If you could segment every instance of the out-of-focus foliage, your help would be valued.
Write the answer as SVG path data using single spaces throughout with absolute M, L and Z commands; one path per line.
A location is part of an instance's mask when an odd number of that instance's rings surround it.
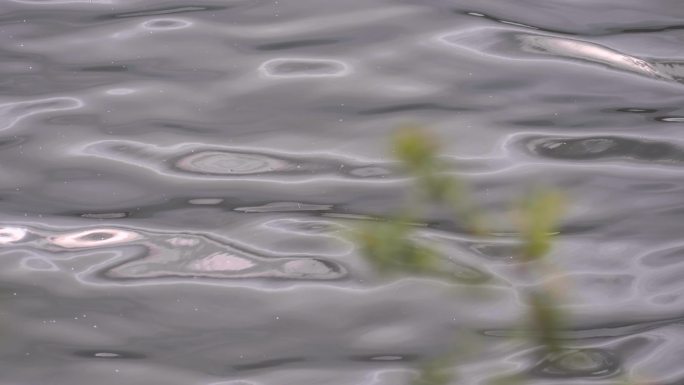
M 451 214 L 455 223 L 461 223 L 465 229 L 480 235 L 487 234 L 482 212 L 467 194 L 463 184 L 448 172 L 447 164 L 439 155 L 439 141 L 419 127 L 404 127 L 394 136 L 392 149 L 404 169 L 415 181 L 417 195 L 413 195 L 404 208 L 403 215 L 395 219 L 370 223 L 358 229 L 355 238 L 363 254 L 379 273 L 393 275 L 418 275 L 439 278 L 449 278 L 449 274 L 444 270 L 443 256 L 415 239 L 414 229 L 418 208 L 431 205 L 441 207 Z M 517 211 L 520 237 L 522 247 L 517 258 L 522 268 L 529 274 L 537 274 L 542 281 L 550 277 L 550 263 L 543 258 L 551 249 L 553 236 L 562 210 L 563 199 L 559 193 L 549 190 L 537 190 L 526 198 Z M 556 286 L 545 284 L 536 289 L 525 293 L 529 307 L 526 328 L 532 337 L 531 341 L 544 348 L 545 354 L 556 354 L 562 350 L 558 333 L 565 318 L 559 307 L 561 299 Z M 453 357 L 449 356 L 428 362 L 420 368 L 420 374 L 412 385 L 446 385 L 453 381 Z M 518 383 L 524 378 L 517 376 L 507 376 L 503 382 Z
M 558 299 L 550 292 L 538 290 L 534 291 L 529 294 L 530 307 L 529 314 L 529 326 L 534 329 L 534 340 L 540 346 L 545 347 L 547 353 L 556 353 L 560 351 L 562 347 L 559 343 L 558 333 L 564 322 L 564 316 L 557 304 Z
M 392 143 L 392 151 L 400 161 L 403 167 L 415 180 L 415 184 L 422 198 L 410 203 L 416 205 L 423 203 L 429 203 L 442 206 L 446 211 L 451 213 L 455 220 L 474 233 L 483 233 L 483 224 L 475 203 L 470 199 L 463 184 L 456 178 L 446 173 L 448 164 L 438 157 L 440 148 L 437 139 L 429 134 L 426 130 L 413 126 L 408 126 L 401 129 L 394 135 Z
M 411 385 L 446 385 L 451 383 L 455 378 L 455 376 L 452 368 L 453 364 L 453 360 L 451 356 L 447 355 L 430 361 L 421 366 L 418 377 L 413 381 Z
M 362 227 L 358 232 L 356 238 L 365 256 L 379 272 L 387 275 L 396 274 L 436 275 L 440 273 L 439 269 L 440 259 L 436 253 L 427 247 L 419 244 L 410 237 L 411 226 L 402 220 L 391 220 L 386 222 L 375 222 Z
M 562 196 L 558 193 L 554 191 L 534 191 L 525 201 L 522 205 L 520 218 L 521 226 L 521 235 L 524 248 L 520 256 L 522 260 L 527 261 L 535 260 L 544 256 L 550 251 L 552 238 L 562 210 L 563 202 Z

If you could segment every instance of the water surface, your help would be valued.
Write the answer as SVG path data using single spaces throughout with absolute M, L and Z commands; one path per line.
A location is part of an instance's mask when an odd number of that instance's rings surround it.
M 624 374 L 663 384 L 683 383 L 684 223 L 684 106 L 684 9 L 678 0 L 365 0 L 331 1 L 201 0 L 3 0 L 0 5 L 0 326 L 0 383 L 5 384 L 129 384 L 200 385 L 405 384 L 416 374 L 416 367 L 448 350 L 463 328 L 486 335 L 482 353 L 458 364 L 467 384 L 483 384 L 500 374 L 526 372 L 538 384 L 616 383 Z M 408 278 L 390 282 L 379 279 L 345 235 L 350 227 L 396 211 L 410 181 L 400 172 L 386 146 L 392 130 L 406 122 L 428 125 L 442 140 L 445 154 L 486 207 L 498 212 L 516 202 L 530 185 L 542 183 L 563 189 L 570 203 L 551 257 L 573 284 L 567 307 L 573 316 L 563 334 L 569 353 L 537 362 L 533 344 L 511 337 L 526 309 L 519 290 L 537 283 L 519 274 L 511 258 L 514 240 L 510 236 L 472 237 L 438 214 L 425 220 L 419 234 L 443 250 L 464 277 L 487 277 L 485 303 L 436 280 Z M 496 222 L 501 235 L 511 231 L 510 220 Z

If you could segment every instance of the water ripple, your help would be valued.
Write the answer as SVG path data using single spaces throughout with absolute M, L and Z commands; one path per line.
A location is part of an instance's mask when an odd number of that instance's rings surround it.
M 684 184 L 679 176 L 684 154 L 681 131 L 684 115 L 681 5 L 676 0 L 514 1 L 417 0 L 282 1 L 214 0 L 2 0 L 0 24 L 0 283 L 2 379 L 5 384 L 119 384 L 124 380 L 172 385 L 409 384 L 420 366 L 450 349 L 455 329 L 486 330 L 479 355 L 457 364 L 463 383 L 484 384 L 507 373 L 532 373 L 534 383 L 606 383 L 630 373 L 656 383 L 682 383 L 684 254 L 681 239 Z M 514 338 L 527 307 L 519 291 L 540 284 L 520 270 L 514 218 L 494 216 L 497 233 L 486 236 L 466 235 L 456 219 L 430 207 L 415 228 L 416 238 L 438 252 L 455 285 L 420 277 L 388 281 L 375 274 L 348 236 L 360 221 L 368 225 L 395 212 L 410 183 L 387 146 L 394 127 L 409 123 L 427 126 L 439 138 L 447 168 L 472 188 L 474 197 L 494 213 L 507 211 L 535 184 L 555 186 L 567 194 L 567 212 L 549 257 L 568 284 L 565 307 L 572 315 L 559 335 L 568 349 L 539 361 L 540 349 Z M 475 282 L 484 294 L 475 301 L 470 292 Z
M 611 161 L 621 160 L 664 165 L 678 165 L 684 162 L 684 147 L 676 143 L 621 136 L 560 137 L 543 136 L 545 137 L 527 137 L 520 142 L 530 153 L 551 159 L 581 161 L 591 161 L 600 160 Z
M 259 174 L 273 172 L 291 171 L 298 166 L 286 161 L 257 154 L 224 152 L 214 151 L 204 151 L 185 156 L 175 162 L 175 167 L 181 170 L 203 174 L 234 175 L 242 175 Z
M 554 58 L 563 58 L 586 63 L 600 64 L 610 68 L 662 80 L 669 80 L 680 81 L 684 72 L 684 61 L 662 58 L 654 60 L 648 60 L 624 53 L 609 47 L 593 42 L 564 37 L 529 33 L 516 33 L 506 29 L 489 27 L 477 30 L 469 30 L 443 34 L 436 37 L 436 41 L 457 48 L 502 58 L 530 60 L 547 56 Z
M 212 11 L 218 11 L 230 8 L 230 7 L 213 5 L 194 5 L 190 6 L 183 6 L 150 8 L 141 10 L 119 13 L 98 16 L 98 19 L 108 20 L 113 19 L 132 18 L 164 15 L 177 14 Z
M 136 142 L 106 141 L 89 145 L 83 150 L 84 154 L 116 160 L 142 167 L 151 168 L 159 172 L 170 172 L 182 175 L 212 176 L 221 177 L 270 176 L 277 177 L 292 176 L 340 175 L 346 178 L 385 178 L 399 175 L 394 164 L 390 163 L 382 164 L 363 163 L 350 159 L 311 155 L 305 156 L 262 151 L 240 148 L 231 149 L 205 145 L 187 144 L 165 148 Z
M 350 67 L 342 61 L 327 59 L 297 58 L 281 58 L 277 59 L 273 59 L 263 63 L 259 68 L 260 71 L 263 76 L 275 78 L 307 78 L 330 77 L 340 77 L 348 75 L 351 71 Z
M 0 126 L 0 130 L 10 129 L 23 119 L 33 115 L 39 114 L 52 113 L 59 111 L 78 109 L 85 104 L 79 99 L 71 97 L 52 97 L 50 98 L 29 100 L 25 101 L 0 104 L 0 114 L 2 114 L 5 122 L 4 126 Z
M 77 252 L 120 247 L 132 247 L 137 250 L 134 256 L 114 258 L 98 268 L 96 276 L 111 280 L 127 280 L 175 278 L 200 278 L 243 279 L 248 278 L 305 280 L 337 280 L 346 277 L 347 271 L 344 267 L 336 262 L 317 257 L 299 256 L 269 255 L 262 251 L 258 253 L 215 240 L 203 235 L 155 233 L 138 231 L 109 227 L 100 227 L 68 232 L 52 233 L 43 230 L 9 226 L 0 229 L 0 244 L 10 245 L 20 242 L 39 250 L 62 253 L 66 250 Z M 60 270 L 60 262 L 40 258 L 30 257 L 22 262 L 28 270 Z M 93 273 L 90 265 L 82 269 L 89 274 Z
M 99 350 L 79 350 L 72 353 L 78 357 L 90 358 L 107 359 L 119 360 L 140 359 L 146 359 L 146 355 L 134 352 L 117 350 L 97 351 Z
M 309 204 L 294 202 L 272 202 L 261 206 L 247 207 L 240 207 L 233 209 L 236 211 L 248 213 L 258 213 L 281 212 L 290 212 L 313 211 L 327 211 L 332 209 L 332 205 L 321 205 Z
M 582 349 L 580 350 L 574 350 L 564 351 L 558 354 L 552 354 L 547 357 L 530 371 L 533 375 L 541 377 L 560 378 L 605 378 L 615 375 L 620 369 L 620 363 L 616 356 L 609 351 L 600 349 Z
M 192 22 L 185 20 L 181 19 L 161 18 L 147 20 L 140 25 L 145 29 L 157 31 L 170 30 L 174 30 L 186 28 L 192 25 Z

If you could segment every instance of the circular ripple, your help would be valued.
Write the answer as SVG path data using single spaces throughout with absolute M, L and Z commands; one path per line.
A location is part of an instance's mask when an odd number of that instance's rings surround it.
M 141 24 L 143 28 L 150 30 L 172 30 L 186 28 L 193 24 L 188 21 L 182 19 L 168 18 L 160 18 L 146 21 Z
M 291 170 L 297 167 L 284 160 L 258 154 L 237 153 L 218 151 L 204 151 L 185 156 L 175 162 L 176 167 L 184 171 L 204 174 L 227 175 L 242 175 L 259 174 Z
M 259 68 L 260 73 L 264 76 L 268 77 L 283 78 L 322 77 L 339 77 L 344 76 L 350 73 L 348 65 L 341 61 L 326 59 L 286 59 L 282 58 L 270 60 L 262 64 Z
M 590 377 L 605 377 L 614 374 L 619 370 L 620 366 L 618 359 L 611 352 L 601 349 L 584 349 L 580 350 L 571 350 L 549 355 L 539 364 L 531 370 L 532 374 L 542 377 L 563 378 Z

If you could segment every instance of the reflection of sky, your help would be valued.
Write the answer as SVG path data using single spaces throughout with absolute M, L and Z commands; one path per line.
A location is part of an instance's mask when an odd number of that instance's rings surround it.
M 56 236 L 51 238 L 51 242 L 58 246 L 66 248 L 86 248 L 112 245 L 136 240 L 141 238 L 139 235 L 131 231 L 109 228 L 103 228 L 99 229 L 92 229 Z
M 100 265 L 97 270 L 110 279 L 149 279 L 174 277 L 195 279 L 200 277 L 224 279 L 237 278 L 271 278 L 301 280 L 326 280 L 344 278 L 347 270 L 335 262 L 315 256 L 285 255 L 271 255 L 265 251 L 254 252 L 235 247 L 200 234 L 186 234 L 158 233 L 110 227 L 101 227 L 67 232 L 52 233 L 41 230 L 31 230 L 37 240 L 31 243 L 40 250 L 59 252 L 63 255 L 64 249 L 74 252 L 86 251 L 90 253 L 99 253 L 98 249 L 115 251 L 117 256 Z M 0 244 L 10 244 L 25 239 L 30 230 L 21 227 L 6 226 L 0 229 Z M 30 258 L 22 265 L 29 269 L 38 270 L 47 270 L 37 264 L 38 259 Z M 66 263 L 74 258 L 59 257 L 54 263 Z M 135 252 L 128 252 L 121 246 L 136 246 Z M 45 260 L 39 265 L 52 264 L 49 260 Z M 91 271 L 86 266 L 85 271 Z
M 19 227 L 12 227 L 4 226 L 0 228 L 0 244 L 10 244 L 10 243 L 22 240 L 27 234 L 27 230 L 23 228 Z

